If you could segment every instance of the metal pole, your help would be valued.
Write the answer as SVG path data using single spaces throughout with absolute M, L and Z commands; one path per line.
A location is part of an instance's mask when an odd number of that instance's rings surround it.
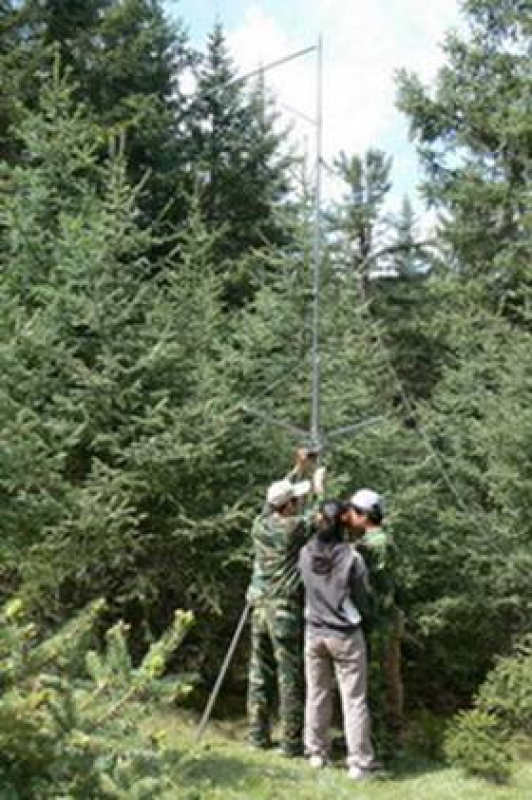
M 308 431 L 293 425 L 285 421 L 276 418 L 271 415 L 250 407 L 246 404 L 242 404 L 242 410 L 246 413 L 248 413 L 271 424 L 281 427 L 300 438 L 304 437 L 308 437 Z
M 320 366 L 319 339 L 319 304 L 321 253 L 321 183 L 322 161 L 322 136 L 323 120 L 322 97 L 323 67 L 322 38 L 320 34 L 317 47 L 317 96 L 316 119 L 316 170 L 314 222 L 313 261 L 312 297 L 313 310 L 312 315 L 312 378 L 311 401 L 311 438 L 315 444 L 319 444 L 319 400 Z
M 241 76 L 238 76 L 225 83 L 224 86 L 230 86 L 237 83 L 246 81 L 250 78 L 255 77 L 285 64 L 315 51 L 316 47 L 312 46 L 293 53 L 286 56 L 247 73 Z
M 222 665 L 211 695 L 205 709 L 199 725 L 197 729 L 195 739 L 197 744 L 200 741 L 209 721 L 211 713 L 236 648 L 251 608 L 251 604 L 248 602 L 243 611 L 234 634 Z
M 382 415 L 370 418 L 369 418 L 358 423 L 353 424 L 336 429 L 326 434 L 326 440 L 357 431 L 358 430 L 378 423 L 386 418 Z

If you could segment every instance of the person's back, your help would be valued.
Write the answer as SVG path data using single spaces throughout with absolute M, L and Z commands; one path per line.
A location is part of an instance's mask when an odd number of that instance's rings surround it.
M 267 490 L 267 510 L 257 517 L 252 528 L 254 559 L 252 576 L 247 598 L 252 607 L 251 624 L 251 647 L 248 688 L 249 741 L 254 746 L 262 748 L 271 746 L 272 705 L 275 682 L 278 690 L 281 752 L 289 756 L 301 754 L 303 688 L 302 683 L 302 602 L 301 581 L 297 566 L 299 552 L 310 532 L 311 505 L 302 513 L 302 501 L 312 490 L 316 493 L 321 492 L 322 472 L 315 471 L 312 482 L 304 479 L 294 483 L 287 478 L 273 483 Z M 308 462 L 308 454 L 301 449 L 296 465 L 298 470 Z
M 298 559 L 301 548 L 308 534 L 304 518 L 299 516 L 285 517 L 270 512 L 261 514 L 255 519 L 252 529 L 252 538 L 255 558 L 251 586 L 251 591 L 255 605 L 265 602 L 291 602 L 298 595 L 301 585 L 301 581 L 298 569 Z
M 328 737 L 332 712 L 333 671 L 336 675 L 341 695 L 348 752 L 349 776 L 358 779 L 365 777 L 376 766 L 370 736 L 370 721 L 365 698 L 366 690 L 366 649 L 361 624 L 366 602 L 366 571 L 363 559 L 349 544 L 342 541 L 342 533 L 339 522 L 341 505 L 333 501 L 322 505 L 317 532 L 302 550 L 299 561 L 305 592 L 305 667 L 307 690 L 305 721 L 305 747 L 312 766 L 323 766 L 327 762 L 329 746 Z
M 316 535 L 301 551 L 300 568 L 305 588 L 305 620 L 309 631 L 325 635 L 348 636 L 359 623 L 366 607 L 365 571 L 363 560 L 353 549 L 349 543 L 341 542 L 324 543 Z

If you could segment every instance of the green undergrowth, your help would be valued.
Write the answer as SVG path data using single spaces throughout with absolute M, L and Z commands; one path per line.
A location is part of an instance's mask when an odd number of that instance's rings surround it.
M 532 762 L 518 761 L 513 768 L 509 784 L 498 786 L 479 779 L 467 778 L 458 770 L 447 766 L 444 762 L 421 757 L 415 752 L 406 752 L 381 778 L 359 784 L 348 779 L 341 755 L 332 767 L 318 772 L 310 768 L 303 759 L 288 760 L 272 752 L 255 751 L 245 744 L 245 726 L 243 720 L 219 721 L 213 722 L 199 745 L 195 743 L 195 718 L 181 713 L 152 719 L 153 727 L 165 727 L 168 745 L 180 751 L 179 775 L 175 778 L 182 792 L 180 800 L 278 800 L 341 800 L 358 797 L 368 800 L 529 800 L 532 796 Z

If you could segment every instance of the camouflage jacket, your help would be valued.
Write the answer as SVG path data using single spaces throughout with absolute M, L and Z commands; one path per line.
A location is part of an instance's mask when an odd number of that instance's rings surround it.
M 383 528 L 374 528 L 366 532 L 356 544 L 356 548 L 362 555 L 366 563 L 369 574 L 371 609 L 371 617 L 373 622 L 378 623 L 394 615 L 396 608 L 396 583 L 397 551 L 391 533 Z
M 252 527 L 252 535 L 254 550 L 254 564 L 248 599 L 256 605 L 262 602 L 290 602 L 300 596 L 301 582 L 298 566 L 299 553 L 311 533 L 311 525 L 315 510 L 314 504 L 302 514 L 290 517 L 283 517 L 275 513 L 265 512 L 256 518 Z

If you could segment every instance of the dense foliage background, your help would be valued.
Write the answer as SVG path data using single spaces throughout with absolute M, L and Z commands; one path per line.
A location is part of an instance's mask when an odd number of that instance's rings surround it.
M 76 3 L 1 0 L 0 5 L 0 365 L 1 600 L 17 594 L 45 630 L 67 620 L 96 598 L 106 597 L 109 618 L 128 620 L 137 657 L 170 624 L 176 607 L 193 611 L 197 622 L 183 655 L 207 685 L 214 675 L 243 602 L 249 571 L 248 529 L 269 481 L 287 472 L 297 440 L 244 410 L 243 405 L 309 426 L 311 199 L 297 157 L 283 143 L 274 103 L 262 86 L 238 83 L 220 25 L 214 29 L 203 56 L 192 47 L 182 27 L 170 25 L 158 0 L 94 0 Z M 339 154 L 335 169 L 346 185 L 343 200 L 326 209 L 321 307 L 323 427 L 328 430 L 381 414 L 382 424 L 337 442 L 328 455 L 331 494 L 364 484 L 382 489 L 401 554 L 402 603 L 408 620 L 405 653 L 408 704 L 447 712 L 468 702 L 498 655 L 529 629 L 532 610 L 532 410 L 532 285 L 529 263 L 532 252 L 531 0 L 463 0 L 468 33 L 449 36 L 444 44 L 447 60 L 432 91 L 414 75 L 399 75 L 399 105 L 408 117 L 425 171 L 424 193 L 438 220 L 434 238 L 423 247 L 409 200 L 395 220 L 385 213 L 393 166 L 385 153 Z

